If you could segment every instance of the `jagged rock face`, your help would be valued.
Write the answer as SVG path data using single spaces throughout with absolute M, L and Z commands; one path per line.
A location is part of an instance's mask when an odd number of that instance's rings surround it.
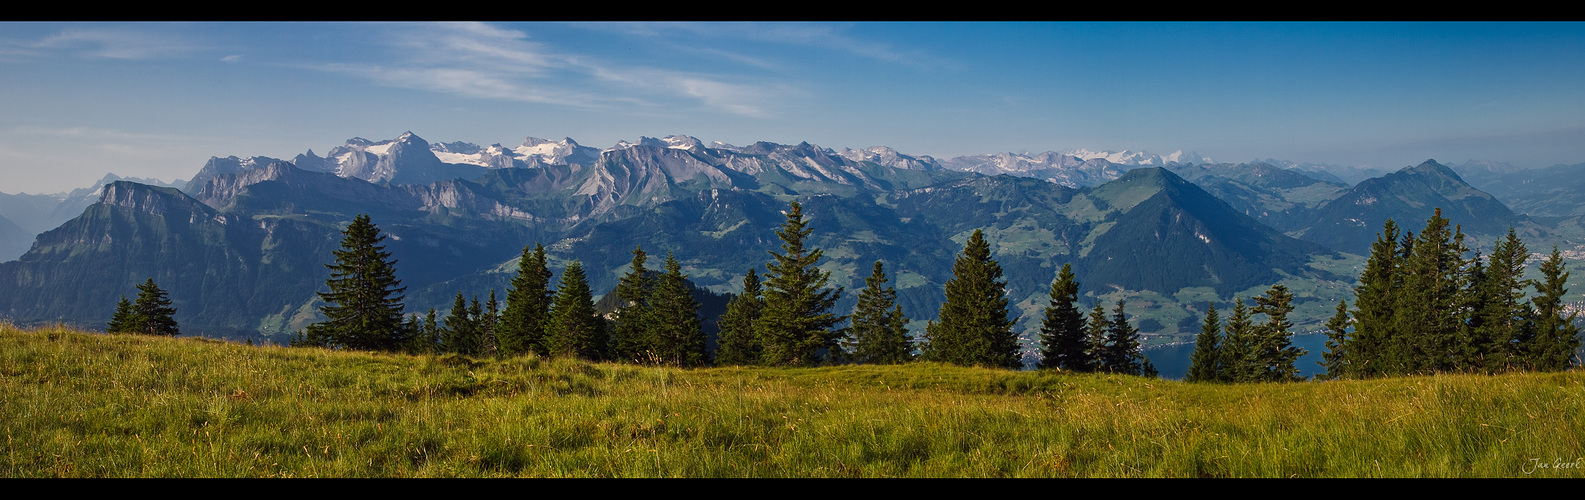
M 561 141 L 550 141 L 529 136 L 514 152 L 522 156 L 524 163 L 544 165 L 589 165 L 598 160 L 601 151 L 594 148 L 582 146 L 570 138 L 565 138 Z
M 121 295 L 134 292 L 134 285 L 151 277 L 170 293 L 185 331 L 223 334 L 227 332 L 206 328 L 190 329 L 188 325 L 235 325 L 251 321 L 262 311 L 279 310 L 300 298 L 278 293 L 281 282 L 305 288 L 318 278 L 319 252 L 329 250 L 313 244 L 333 239 L 334 229 L 289 219 L 255 220 L 216 211 L 174 189 L 118 181 L 105 188 L 100 201 L 63 226 L 42 234 L 24 260 L 0 267 L 0 288 L 30 292 L 0 294 L 0 314 L 16 317 L 58 317 L 91 324 L 99 320 Z
M 300 169 L 312 172 L 333 173 L 338 169 L 338 165 L 330 159 L 320 157 L 314 154 L 313 149 L 308 149 L 306 153 L 300 154 L 293 159 L 291 163 Z
M 909 170 L 939 170 L 943 167 L 934 158 L 927 156 L 916 157 L 903 154 L 889 147 L 881 146 L 877 146 L 859 150 L 845 149 L 839 155 L 854 162 L 869 162 L 888 167 Z
M 212 179 L 220 175 L 238 172 L 282 161 L 277 159 L 260 156 L 241 158 L 234 156 L 230 156 L 225 158 L 211 157 L 200 170 L 186 185 L 182 190 L 191 193 L 201 188 Z
M 188 203 L 192 200 L 173 188 L 161 188 L 125 181 L 117 181 L 106 186 L 98 204 L 113 207 L 120 207 L 131 211 L 163 218 L 206 218 L 217 214 L 201 204 Z

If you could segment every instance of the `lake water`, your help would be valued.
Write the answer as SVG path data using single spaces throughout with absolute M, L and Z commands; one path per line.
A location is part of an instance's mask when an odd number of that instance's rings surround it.
M 1185 376 L 1190 364 L 1190 358 L 1195 347 L 1195 343 L 1185 343 L 1149 349 L 1143 351 L 1155 366 L 1162 378 L 1180 380 Z M 1292 337 L 1292 344 L 1307 351 L 1296 363 L 1302 377 L 1311 377 L 1324 371 L 1318 363 L 1322 360 L 1322 354 L 1325 349 L 1326 335 L 1322 333 L 1297 335 Z

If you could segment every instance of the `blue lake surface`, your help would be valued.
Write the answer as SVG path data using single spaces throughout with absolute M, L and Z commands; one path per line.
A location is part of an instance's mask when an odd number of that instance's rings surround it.
M 1181 380 L 1185 375 L 1190 365 L 1190 357 L 1195 347 L 1195 343 L 1185 343 L 1149 349 L 1142 351 L 1157 369 L 1161 377 L 1166 379 Z M 1322 333 L 1296 335 L 1292 336 L 1292 344 L 1307 351 L 1296 363 L 1301 376 L 1310 377 L 1325 372 L 1318 363 L 1322 360 L 1322 354 L 1325 349 L 1326 335 Z

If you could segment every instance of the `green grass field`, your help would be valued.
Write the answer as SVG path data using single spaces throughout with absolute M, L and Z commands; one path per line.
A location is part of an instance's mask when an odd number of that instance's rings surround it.
M 805 369 L 721 368 L 687 370 L 534 358 L 479 360 L 252 346 L 214 341 L 84 333 L 59 329 L 22 330 L 0 325 L 0 424 L 5 432 L 0 477 L 21 477 L 1262 477 L 1585 477 L 1585 372 L 1491 376 L 1453 375 L 1362 381 L 1258 385 L 1198 385 L 1136 377 L 1017 372 L 926 364 Z

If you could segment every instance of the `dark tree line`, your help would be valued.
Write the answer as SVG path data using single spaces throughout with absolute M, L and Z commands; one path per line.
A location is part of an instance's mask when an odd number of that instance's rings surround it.
M 1158 377 L 1157 369 L 1142 352 L 1139 329 L 1130 324 L 1125 313 L 1125 301 L 1118 300 L 1110 318 L 1099 303 L 1086 315 L 1078 309 L 1079 284 L 1075 278 L 1070 264 L 1065 264 L 1051 286 L 1048 304 L 1044 311 L 1040 337 L 1042 359 L 1038 368 L 1061 370 L 1082 373 L 1095 372 L 1114 373 Z
M 1262 296 L 1254 297 L 1254 307 L 1247 307 L 1242 298 L 1235 298 L 1232 316 L 1223 324 L 1213 304 L 1208 305 L 1185 378 L 1189 382 L 1287 382 L 1304 380 L 1298 373 L 1297 362 L 1307 351 L 1292 345 L 1292 324 L 1287 315 L 1293 311 L 1292 294 L 1284 285 L 1274 285 Z M 1256 314 L 1264 316 L 1265 322 L 1256 322 Z
M 340 348 L 492 356 L 539 355 L 679 366 L 730 365 L 807 366 L 835 363 L 892 364 L 920 359 L 974 366 L 1021 368 L 1023 360 L 1008 303 L 1005 280 L 981 231 L 976 230 L 955 262 L 938 318 L 927 326 L 923 341 L 913 339 L 882 262 L 876 262 L 849 317 L 832 311 L 844 288 L 829 286 L 830 274 L 817 268 L 823 252 L 805 244 L 811 232 L 800 205 L 793 201 L 777 234 L 782 243 L 761 274 L 751 268 L 743 278 L 743 292 L 732 299 L 718 323 L 720 334 L 715 352 L 708 352 L 695 301 L 675 257 L 669 253 L 661 270 L 649 269 L 648 254 L 640 247 L 614 292 L 620 301 L 616 311 L 604 317 L 596 313 L 583 265 L 575 259 L 565 267 L 554 289 L 543 246 L 525 247 L 504 304 L 498 304 L 493 289 L 484 304 L 459 292 L 446 318 L 438 319 L 435 309 L 402 318 L 402 289 L 378 229 L 362 214 L 346 230 L 322 298 L 327 321 L 311 325 L 293 344 Z M 1098 305 L 1086 324 L 1076 309 L 1077 291 L 1070 268 L 1065 266 L 1046 316 L 1066 318 L 1061 325 L 1067 354 L 1047 354 L 1049 368 L 1155 375 L 1155 370 L 1139 351 L 1139 330 L 1129 324 L 1120 301 L 1109 320 Z
M 1420 233 L 1400 232 L 1396 222 L 1388 220 L 1374 245 L 1357 287 L 1353 311 L 1341 302 L 1328 327 L 1328 349 L 1322 362 L 1327 378 L 1358 378 L 1450 372 L 1492 373 L 1515 370 L 1557 371 L 1569 368 L 1582 341 L 1575 314 L 1564 315 L 1562 300 L 1568 275 L 1556 246 L 1540 267 L 1541 281 L 1523 278 L 1529 251 L 1512 229 L 1492 247 L 1492 254 L 1484 258 L 1467 247 L 1463 233 L 1437 210 Z M 1527 301 L 1526 288 L 1533 287 L 1536 293 Z

